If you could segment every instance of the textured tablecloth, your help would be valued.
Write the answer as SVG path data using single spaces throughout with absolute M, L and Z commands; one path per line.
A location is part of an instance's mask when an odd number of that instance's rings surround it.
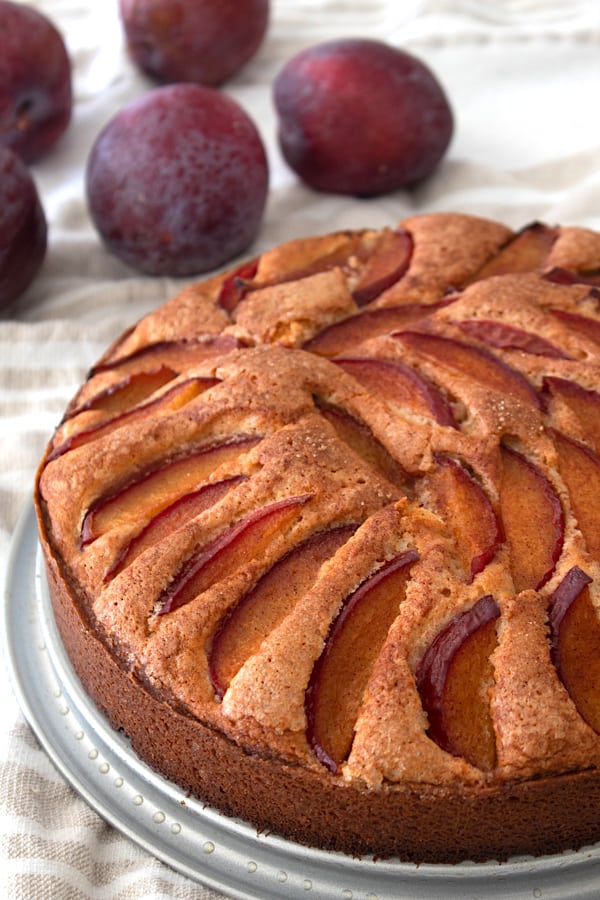
M 516 228 L 535 219 L 600 228 L 600 2 L 594 0 L 276 0 L 272 0 L 272 19 L 267 38 L 255 59 L 225 89 L 247 109 L 261 130 L 270 161 L 271 189 L 263 226 L 251 253 L 289 238 L 346 227 L 381 226 L 420 211 L 456 210 L 497 218 Z M 97 131 L 124 103 L 152 87 L 127 59 L 115 0 L 36 0 L 33 4 L 51 17 L 63 32 L 74 63 L 75 106 L 72 125 L 53 151 L 33 169 L 49 221 L 49 249 L 43 269 L 33 285 L 0 323 L 0 573 L 4 581 L 11 535 L 21 509 L 30 498 L 35 467 L 66 403 L 90 365 L 117 334 L 180 287 L 182 280 L 142 278 L 106 253 L 93 230 L 85 205 L 83 174 L 87 155 Z M 350 35 L 380 37 L 419 55 L 432 67 L 446 88 L 456 114 L 456 131 L 447 157 L 435 176 L 417 190 L 365 201 L 314 193 L 303 187 L 282 161 L 277 145 L 270 86 L 277 71 L 294 52 L 319 40 Z M 0 682 L 0 896 L 4 898 L 216 898 L 217 894 L 171 870 L 104 823 L 57 774 L 23 719 L 8 683 Z

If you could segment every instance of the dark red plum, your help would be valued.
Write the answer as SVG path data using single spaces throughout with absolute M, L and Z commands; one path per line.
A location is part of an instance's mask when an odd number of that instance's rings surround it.
M 63 38 L 55 26 L 48 18 L 29 6 L 0 0 L 0 144 L 13 150 L 27 163 L 31 163 L 43 156 L 61 136 L 70 122 L 72 107 L 71 64 Z
M 109 250 L 132 267 L 151 275 L 185 276 L 207 271 L 230 260 L 251 245 L 261 223 L 268 187 L 268 164 L 262 140 L 252 120 L 235 101 L 216 90 L 191 83 L 158 87 L 121 109 L 100 132 L 92 148 L 86 170 L 86 186 L 90 215 Z
M 0 146 L 0 306 L 5 306 L 23 293 L 37 274 L 45 257 L 47 242 L 47 227 L 45 215 L 33 177 L 24 162 L 10 149 Z
M 217 87 L 236 74 L 256 53 L 264 38 L 269 18 L 269 0 L 120 0 L 120 12 L 131 57 L 140 69 L 161 82 L 193 82 Z
M 303 50 L 289 61 L 278 74 L 274 86 L 274 100 L 279 120 L 279 140 L 284 159 L 305 183 L 316 190 L 360 196 L 378 195 L 414 185 L 431 174 L 445 153 L 453 132 L 453 114 L 441 85 L 426 65 L 414 56 L 379 41 L 355 38 L 325 42 Z

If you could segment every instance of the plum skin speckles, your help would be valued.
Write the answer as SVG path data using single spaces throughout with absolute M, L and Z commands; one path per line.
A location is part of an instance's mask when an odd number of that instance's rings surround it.
M 86 189 L 91 218 L 109 250 L 130 266 L 150 275 L 184 276 L 208 271 L 230 260 L 250 245 L 261 223 L 268 187 L 268 164 L 262 140 L 252 120 L 235 101 L 216 90 L 192 83 L 158 87 L 120 110 L 101 131 L 92 148 L 86 168 Z

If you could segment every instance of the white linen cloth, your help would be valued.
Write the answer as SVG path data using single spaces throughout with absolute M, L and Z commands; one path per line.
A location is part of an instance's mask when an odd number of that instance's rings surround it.
M 399 0 L 272 0 L 271 27 L 255 59 L 223 89 L 245 106 L 263 134 L 271 169 L 271 191 L 262 228 L 249 255 L 289 238 L 347 227 L 380 226 L 421 211 L 455 210 L 496 218 L 516 228 L 535 220 L 600 227 L 600 3 L 596 0 Z M 31 0 L 31 4 L 47 14 L 63 32 L 73 62 L 75 102 L 72 124 L 53 150 L 32 168 L 49 221 L 49 250 L 41 273 L 25 295 L 0 318 L 0 573 L 4 581 L 10 539 L 20 511 L 31 495 L 34 473 L 42 451 L 66 404 L 91 364 L 122 330 L 179 289 L 183 280 L 142 277 L 109 255 L 101 245 L 88 216 L 84 193 L 84 166 L 98 129 L 125 103 L 153 86 L 127 58 L 115 0 Z M 271 87 L 274 76 L 291 54 L 317 41 L 351 35 L 377 37 L 412 51 L 429 64 L 445 87 L 455 112 L 456 130 L 447 157 L 434 176 L 416 190 L 368 200 L 312 193 L 287 168 L 278 151 Z M 219 895 L 171 870 L 102 821 L 57 774 L 23 719 L 8 683 L 0 681 L 0 895 L 4 898 L 214 898 Z

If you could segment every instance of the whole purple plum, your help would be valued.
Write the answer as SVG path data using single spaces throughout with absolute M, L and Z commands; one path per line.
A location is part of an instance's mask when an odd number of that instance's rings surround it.
M 256 53 L 265 36 L 269 17 L 269 0 L 120 0 L 120 11 L 130 55 L 141 70 L 162 82 L 192 82 L 213 86 L 221 84 L 238 72 Z
M 21 295 L 33 280 L 40 268 L 45 257 L 47 245 L 47 223 L 35 183 L 29 170 L 20 157 L 8 148 L 0 146 L 0 306 L 4 307 Z
M 212 270 L 245 250 L 255 237 L 261 222 L 268 189 L 268 165 L 263 143 L 254 123 L 238 103 L 217 90 L 192 83 L 157 87 L 120 110 L 106 125 L 95 140 L 86 166 L 86 187 L 90 215 L 109 250 L 131 266 L 147 274 L 181 276 Z
M 31 163 L 43 156 L 63 133 L 69 124 L 72 111 L 71 63 L 61 34 L 48 18 L 31 7 L 22 4 L 0 0 L 0 143 L 18 153 L 25 162 Z
M 278 136 L 284 159 L 306 184 L 317 190 L 359 196 L 377 195 L 412 186 L 431 174 L 445 153 L 453 131 L 453 115 L 442 87 L 427 66 L 414 56 L 376 40 L 355 38 L 330 41 L 307 48 L 288 61 L 275 79 L 274 100 L 279 121 Z

